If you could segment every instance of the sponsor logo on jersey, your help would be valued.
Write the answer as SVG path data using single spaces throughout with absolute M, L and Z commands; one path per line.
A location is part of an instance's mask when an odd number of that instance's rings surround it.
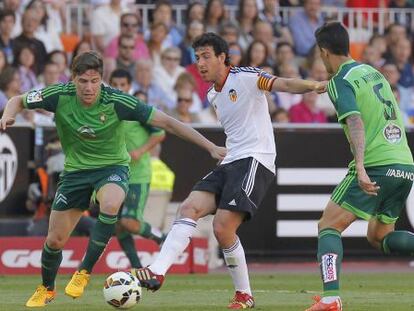
M 33 103 L 40 102 L 44 99 L 43 98 L 41 90 L 33 90 L 29 92 L 26 99 L 27 103 Z
M 322 274 L 323 282 L 326 283 L 330 282 L 335 281 L 339 278 L 337 276 L 336 263 L 338 255 L 334 253 L 328 253 L 322 256 L 321 265 Z
M 113 175 L 109 176 L 107 180 L 113 182 L 120 182 L 122 179 L 119 175 L 115 174 L 111 174 Z
M 238 94 L 237 96 L 237 94 L 236 90 L 232 89 L 230 89 L 229 94 L 230 100 L 234 102 L 236 102 Z
M 17 151 L 13 142 L 8 135 L 3 133 L 4 134 L 0 134 L 0 202 L 2 202 L 7 196 L 12 188 L 16 175 L 17 171 L 18 163 Z
M 390 123 L 384 128 L 383 133 L 384 136 L 387 141 L 393 144 L 398 143 L 399 143 L 402 137 L 402 132 L 401 128 L 396 125 L 392 123 Z
M 96 138 L 96 135 L 94 130 L 88 126 L 87 125 L 83 125 L 85 126 L 82 126 L 77 130 L 80 135 L 85 138 Z

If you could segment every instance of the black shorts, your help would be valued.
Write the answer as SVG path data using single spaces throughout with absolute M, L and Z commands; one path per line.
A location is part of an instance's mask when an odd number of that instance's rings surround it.
M 222 209 L 241 212 L 246 212 L 246 220 L 253 217 L 258 207 L 262 201 L 270 185 L 272 185 L 275 177 L 273 173 L 255 159 L 251 157 L 243 159 L 237 160 L 233 162 L 218 166 L 201 180 L 196 183 L 192 190 L 195 191 L 204 191 L 216 194 L 216 200 L 217 208 Z

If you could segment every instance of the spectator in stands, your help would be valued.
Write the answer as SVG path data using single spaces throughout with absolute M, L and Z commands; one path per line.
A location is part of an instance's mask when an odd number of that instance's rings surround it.
M 226 18 L 226 13 L 224 5 L 224 2 L 221 0 L 209 0 L 207 3 L 204 16 L 205 31 L 207 32 L 211 32 L 218 33 L 221 25 L 225 20 Z
M 392 23 L 394 24 L 390 24 L 385 30 L 385 34 L 384 32 L 386 42 L 387 50 L 384 56 L 387 61 L 391 59 L 392 55 L 391 48 L 396 45 L 398 40 L 402 39 L 406 39 L 407 37 L 407 29 L 403 26 L 399 24 L 395 23 Z
M 148 97 L 146 92 L 142 91 L 137 91 L 133 93 L 133 97 L 134 96 L 142 101 L 146 103 L 148 103 Z
M 253 40 L 253 28 L 255 23 L 259 20 L 258 11 L 256 0 L 240 0 L 239 5 L 237 16 L 237 20 L 239 25 L 239 43 L 243 50 L 247 49 L 249 45 Z
M 302 94 L 295 94 L 283 92 L 277 92 L 277 96 L 279 100 L 279 107 L 281 107 L 287 110 L 288 111 L 293 105 L 298 104 L 302 101 Z M 279 76 L 283 78 L 300 78 L 299 69 L 296 63 L 285 63 L 280 66 L 279 67 L 280 72 Z
M 381 56 L 381 52 L 373 46 L 369 45 L 367 45 L 364 49 L 361 61 L 366 64 L 368 64 L 372 66 L 377 69 L 378 69 L 383 65 L 385 61 Z
M 166 111 L 174 106 L 174 102 L 172 102 L 159 86 L 153 83 L 153 63 L 151 60 L 139 59 L 136 64 L 133 87 L 134 92 L 139 91 L 145 92 L 148 96 L 148 104 L 156 107 L 161 110 Z
M 51 61 L 49 61 L 44 65 L 44 70 L 40 78 L 41 84 L 40 82 L 39 88 L 43 88 L 50 85 L 56 84 L 60 82 L 59 79 L 60 75 L 59 66 L 55 63 Z
M 324 20 L 321 14 L 321 7 L 320 0 L 304 0 L 304 8 L 296 14 L 292 16 L 289 20 L 289 29 L 292 35 L 294 43 L 296 53 L 298 56 L 305 57 L 309 52 L 316 42 L 314 36 L 315 30 L 323 24 Z
M 185 19 L 185 24 L 188 25 L 193 21 L 197 21 L 203 23 L 204 17 L 205 8 L 204 5 L 200 2 L 195 1 L 195 2 L 190 3 L 187 8 Z
M 54 50 L 63 50 L 63 46 L 60 37 L 61 26 L 55 24 L 54 22 L 55 20 L 50 19 L 48 15 L 46 4 L 43 0 L 32 0 L 26 5 L 26 10 L 31 9 L 35 11 L 40 19 L 40 24 L 35 33 L 35 37 L 39 40 L 43 42 L 48 53 Z
M 177 96 L 177 101 L 175 107 L 167 113 L 183 123 L 199 123 L 200 119 L 196 113 L 191 113 L 190 108 L 193 103 L 193 98 L 191 90 L 184 88 L 176 88 Z
M 222 23 L 219 29 L 219 34 L 228 44 L 237 43 L 239 39 L 239 30 L 238 26 L 234 23 L 230 21 L 227 21 Z
M 83 38 L 83 39 L 79 41 L 77 45 L 75 47 L 71 58 L 72 60 L 76 58 L 76 56 L 85 52 L 88 52 L 92 50 L 92 44 L 90 40 L 85 38 Z
M 154 68 L 154 73 L 153 82 L 158 85 L 169 98 L 172 101 L 174 101 L 174 86 L 179 75 L 185 71 L 184 67 L 180 66 L 181 53 L 180 49 L 175 47 L 171 47 L 164 50 L 161 54 L 161 65 Z
M 0 49 L 0 72 L 1 74 L 2 70 L 8 66 L 8 63 L 6 55 L 4 51 Z
M 405 38 L 401 38 L 401 39 L 397 41 L 395 45 L 391 47 L 392 60 L 395 62 L 400 72 L 400 77 L 399 84 L 404 87 L 408 88 L 412 88 L 414 85 L 414 75 L 412 65 L 410 61 L 411 53 L 411 44 L 409 40 Z
M 161 53 L 164 48 L 163 43 L 168 33 L 168 28 L 165 24 L 161 22 L 156 22 L 158 23 L 153 23 L 150 28 L 150 36 L 147 42 L 147 46 L 149 50 L 151 58 L 155 66 L 159 65 L 160 63 L 160 59 Z
M 195 63 L 195 55 L 194 50 L 192 47 L 192 43 L 196 37 L 197 37 L 203 33 L 204 33 L 204 26 L 200 21 L 194 20 L 196 21 L 192 21 L 187 27 L 186 30 L 186 34 L 183 40 L 179 45 L 181 52 L 182 57 L 181 58 L 180 65 L 184 67 L 193 63 Z
M 22 19 L 22 34 L 15 38 L 14 43 L 14 55 L 16 55 L 23 47 L 28 46 L 34 51 L 35 55 L 36 62 L 34 70 L 37 75 L 42 72 L 44 64 L 47 60 L 47 54 L 45 46 L 42 41 L 35 38 L 35 34 L 40 24 L 40 18 L 34 10 L 30 9 L 24 12 Z
M 409 9 L 404 12 L 398 12 L 394 14 L 395 22 L 400 24 L 402 25 L 406 25 L 407 30 L 410 31 L 412 24 L 412 11 L 413 7 L 414 7 L 412 2 L 405 0 L 391 0 L 388 4 L 388 8 L 399 9 Z
M 183 38 L 182 34 L 174 24 L 172 13 L 172 6 L 169 0 L 158 0 L 155 5 L 155 10 L 154 8 L 152 19 L 152 23 L 156 24 L 159 23 L 164 23 L 167 28 L 167 34 L 163 42 L 163 48 L 165 48 L 173 46 L 178 47 Z M 146 37 L 148 39 L 148 32 Z
M 271 118 L 272 122 L 277 123 L 289 123 L 290 121 L 288 112 L 283 108 L 277 108 L 273 113 L 271 116 Z
M 378 50 L 381 56 L 381 58 L 383 58 L 387 50 L 387 44 L 386 40 L 384 36 L 379 34 L 375 34 L 370 38 L 369 43 L 369 45 L 374 47 L 377 51 Z
M 399 105 L 402 111 L 409 113 L 414 108 L 413 97 L 414 94 L 413 87 L 404 87 L 399 83 L 401 75 L 399 70 L 397 64 L 393 62 L 387 62 L 381 67 L 381 71 L 392 87 L 398 90 L 399 98 Z
M 261 41 L 266 44 L 267 53 L 267 57 L 266 62 L 273 65 L 274 63 L 274 58 L 273 58 L 276 48 L 276 41 L 274 36 L 273 35 L 271 25 L 268 23 L 260 20 L 255 23 L 253 30 L 253 37 L 254 41 Z
M 70 75 L 68 67 L 67 57 L 64 51 L 55 50 L 48 54 L 48 60 L 57 64 L 59 69 L 59 82 L 64 83 L 68 82 L 70 77 Z
M 3 0 L 3 10 L 11 11 L 13 12 L 15 17 L 15 21 L 12 32 L 11 37 L 14 38 L 22 33 L 22 20 L 21 1 L 19 0 Z
M 240 46 L 237 42 L 234 42 L 229 44 L 229 52 L 230 62 L 231 66 L 240 66 L 243 58 L 243 52 Z
M 263 0 L 263 9 L 259 14 L 260 20 L 269 24 L 272 32 L 272 36 L 276 38 L 275 42 L 271 42 L 274 44 L 281 42 L 288 42 L 291 44 L 293 44 L 292 36 L 289 30 L 282 22 L 281 16 L 279 14 L 279 0 Z M 258 37 L 254 35 L 256 39 L 264 39 Z M 268 42 L 267 40 L 263 42 Z
M 138 32 L 140 19 L 138 15 L 133 13 L 125 13 L 121 15 L 120 22 L 120 35 L 112 39 L 108 45 L 105 50 L 104 57 L 114 59 L 118 56 L 118 52 L 119 36 L 128 36 L 134 40 L 135 47 L 133 51 L 133 59 L 137 60 L 141 58 L 147 59 L 150 57 L 147 45 L 143 39 L 143 35 Z
M 111 0 L 109 4 L 103 5 L 99 7 L 92 12 L 91 21 L 91 31 L 94 45 L 96 49 L 103 55 L 106 47 L 110 42 L 114 38 L 119 35 L 120 31 L 120 18 L 124 10 L 121 4 L 121 0 Z
M 119 40 L 118 45 L 118 55 L 115 61 L 115 69 L 123 69 L 129 72 L 132 77 L 135 72 L 136 61 L 134 60 L 134 56 L 135 42 L 134 38 L 129 36 L 121 35 L 118 40 Z
M 318 97 L 316 92 L 310 92 L 303 94 L 303 98 L 300 103 L 292 106 L 289 111 L 289 116 L 290 122 L 295 123 L 326 123 L 327 121 L 326 114 L 325 116 L 324 112 L 317 108 L 316 103 Z
M 17 68 L 20 76 L 21 86 L 21 92 L 26 92 L 36 88 L 40 85 L 38 81 L 34 70 L 36 61 L 35 51 L 29 46 L 22 47 L 16 54 L 13 66 Z
M 278 68 L 284 65 L 284 64 L 293 62 L 295 58 L 295 56 L 294 51 L 292 45 L 286 42 L 282 42 L 277 45 L 277 46 L 275 54 L 275 74 L 278 75 L 280 74 L 280 69 Z
M 268 53 L 267 49 L 267 45 L 263 42 L 258 40 L 254 40 L 248 47 L 245 55 L 245 59 L 243 62 L 243 66 L 258 67 L 260 68 L 267 63 Z
M 0 110 L 1 115 L 7 102 L 10 98 L 17 95 L 21 93 L 20 89 L 21 87 L 20 81 L 20 77 L 18 71 L 14 67 L 9 66 L 5 68 L 0 72 Z
M 13 53 L 13 49 L 14 41 L 12 37 L 12 32 L 15 22 L 15 15 L 13 11 L 9 10 L 0 10 L 0 49 L 5 53 L 7 61 L 9 64 L 13 63 L 14 57 Z
M 177 93 L 179 89 L 185 89 L 189 90 L 192 94 L 193 102 L 192 100 L 192 104 L 190 107 L 190 112 L 192 113 L 196 113 L 200 112 L 203 108 L 203 106 L 200 98 L 196 90 L 196 83 L 193 77 L 190 73 L 186 72 L 182 72 L 178 77 L 175 84 L 174 89 L 174 102 L 177 102 L 177 97 L 178 97 Z

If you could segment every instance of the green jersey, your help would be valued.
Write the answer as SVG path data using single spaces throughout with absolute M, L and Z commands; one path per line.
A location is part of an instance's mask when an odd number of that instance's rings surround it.
M 125 138 L 128 152 L 139 148 L 147 142 L 150 136 L 155 135 L 163 135 L 164 131 L 160 129 L 153 127 L 149 125 L 142 125 L 135 122 L 129 122 L 124 122 L 125 134 Z M 129 184 L 150 183 L 151 179 L 151 165 L 150 156 L 149 152 L 145 152 L 138 160 L 131 160 L 130 165 L 130 173 Z
M 30 91 L 23 96 L 24 106 L 29 109 L 41 108 L 55 113 L 55 119 L 57 131 L 60 138 L 65 157 L 65 171 L 72 171 L 84 169 L 94 169 L 114 165 L 120 165 L 129 166 L 130 159 L 126 146 L 123 120 L 139 122 L 145 124 L 150 121 L 154 112 L 154 108 L 144 104 L 132 96 L 123 93 L 117 90 L 102 85 L 97 100 L 89 107 L 82 105 L 76 93 L 75 84 L 71 83 L 52 85 L 40 90 Z
M 365 130 L 365 148 L 364 163 L 365 167 L 378 166 L 392 164 L 413 164 L 413 160 L 411 152 L 408 145 L 404 126 L 398 105 L 389 84 L 382 74 L 369 65 L 358 63 L 353 60 L 349 60 L 341 65 L 337 73 L 328 83 L 328 93 L 334 105 L 337 112 L 338 120 L 344 129 L 346 135 L 349 141 L 349 130 L 345 121 L 347 116 L 354 114 L 360 114 Z M 352 167 L 356 164 L 352 161 L 349 166 Z

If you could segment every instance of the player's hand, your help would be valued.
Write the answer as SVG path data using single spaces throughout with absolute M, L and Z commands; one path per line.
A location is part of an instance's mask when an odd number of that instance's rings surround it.
M 215 145 L 210 151 L 210 153 L 212 157 L 221 161 L 223 160 L 227 153 L 227 149 L 224 147 L 217 146 Z
M 15 118 L 6 117 L 5 119 L 4 117 L 0 119 L 0 130 L 4 131 L 8 127 L 12 126 L 15 122 Z
M 327 90 L 328 81 L 323 81 L 319 82 L 316 82 L 314 90 L 316 92 L 319 94 L 326 92 Z
M 132 160 L 136 161 L 140 159 L 142 155 L 141 151 L 139 150 L 141 149 L 137 149 L 129 152 L 130 155 Z
M 377 186 L 375 181 L 371 181 L 365 170 L 366 169 L 358 171 L 358 182 L 361 188 L 366 194 L 374 196 L 377 196 L 380 188 L 381 187 Z

